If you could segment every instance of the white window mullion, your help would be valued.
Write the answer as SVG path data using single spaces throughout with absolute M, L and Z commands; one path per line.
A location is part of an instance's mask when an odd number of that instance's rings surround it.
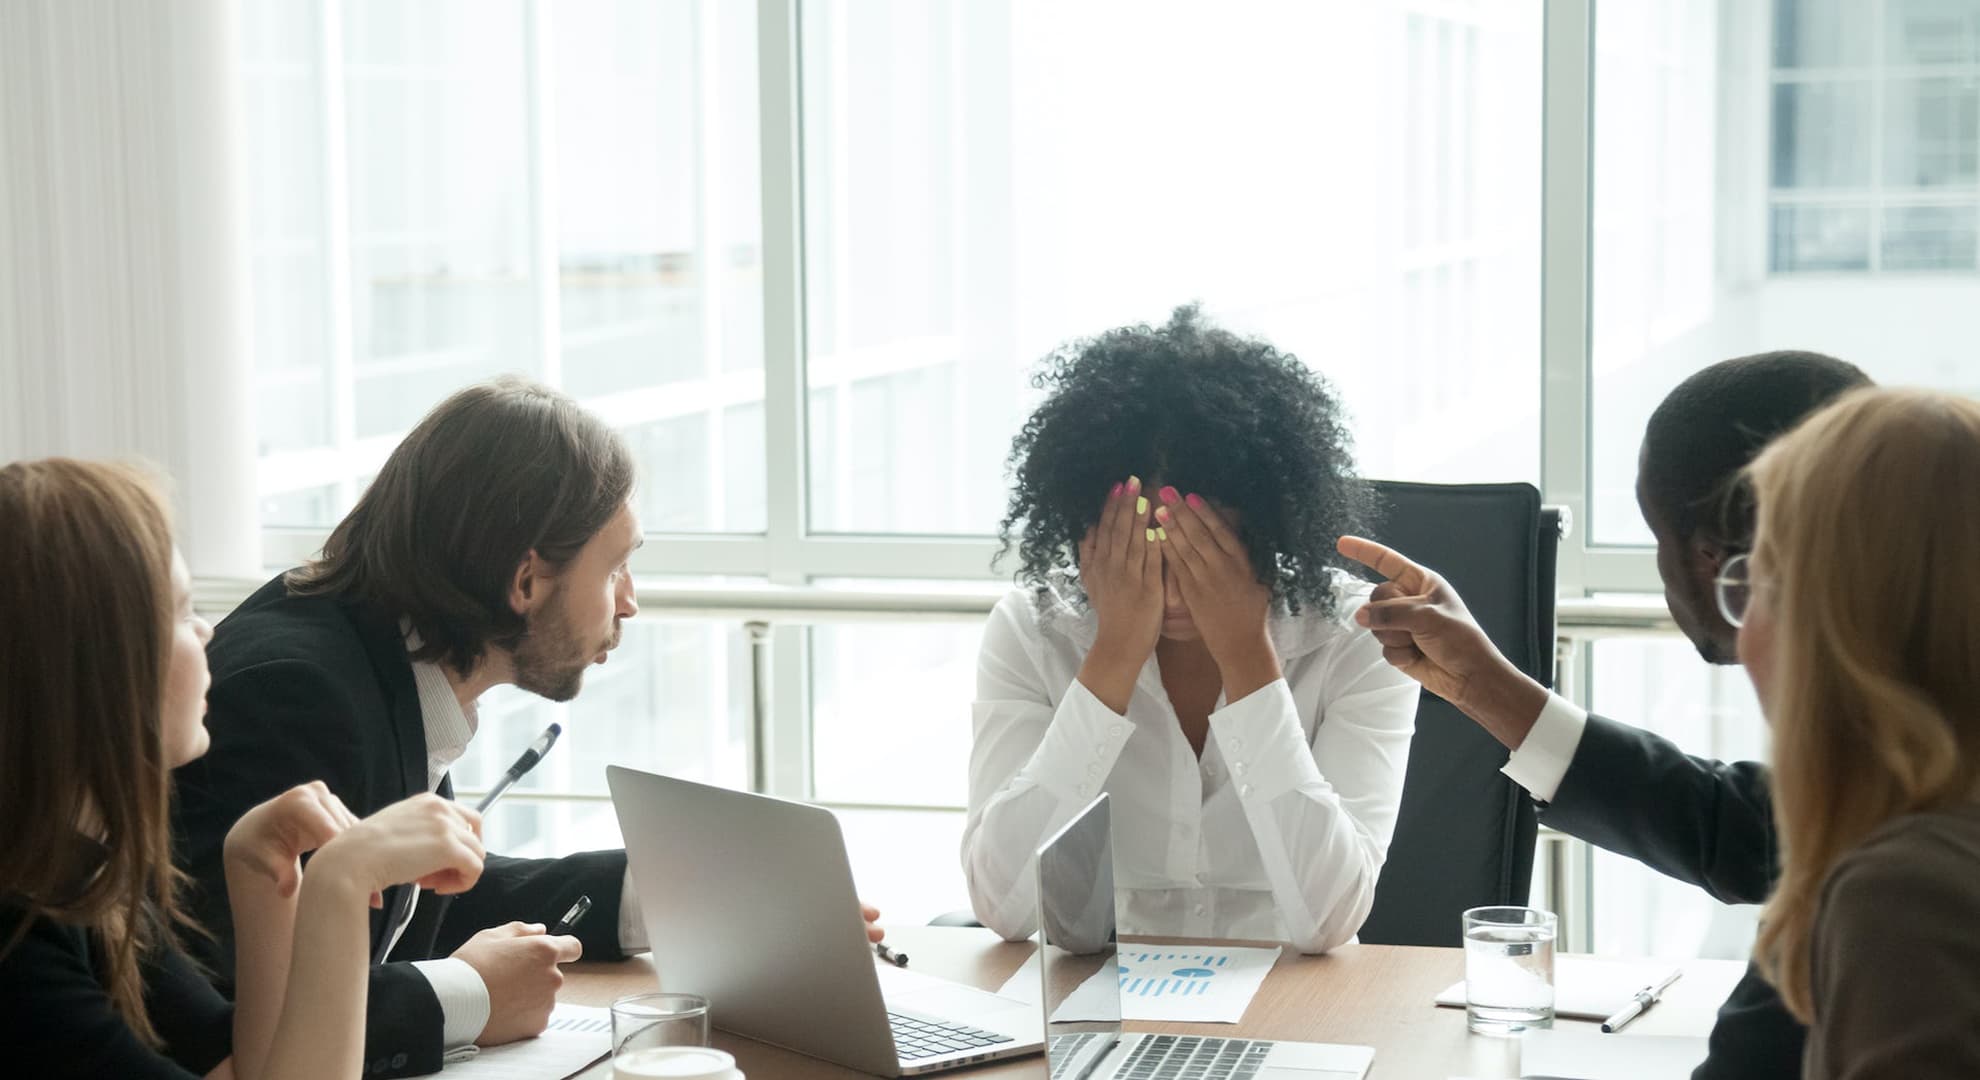
M 806 531 L 805 296 L 803 273 L 803 194 L 799 89 L 799 14 L 797 0 L 758 0 L 762 231 L 767 527 L 770 578 L 783 583 L 801 583 L 805 574 L 799 558 L 799 545 Z
M 1872 197 L 1870 206 L 1869 247 L 1869 272 L 1874 274 L 1882 272 L 1882 254 L 1884 223 L 1886 104 L 1888 100 L 1890 73 L 1886 63 L 1885 44 L 1885 24 L 1886 12 L 1884 0 L 1874 0 L 1871 28 L 1871 49 L 1870 64 L 1874 75 L 1871 81 L 1871 106 L 1870 145 Z
M 561 295 L 558 202 L 554 14 L 550 0 L 530 0 L 525 9 L 524 39 L 526 71 L 527 147 L 530 175 L 529 193 L 531 265 L 538 332 L 538 377 L 548 385 L 562 387 Z
M 1590 586 L 1587 554 L 1589 531 L 1590 288 L 1592 223 L 1592 107 L 1595 9 L 1592 0 L 1547 0 L 1544 14 L 1542 212 L 1542 488 L 1546 502 L 1567 508 L 1573 530 L 1559 551 L 1558 583 L 1567 595 L 1578 595 Z
M 806 350 L 799 0 L 758 0 L 758 69 L 760 110 L 766 470 L 766 554 L 770 580 L 780 584 L 803 584 L 806 579 L 802 548 L 807 528 Z M 770 692 L 752 736 L 752 786 L 762 791 L 801 799 L 810 793 L 811 763 L 807 633 L 800 627 L 780 627 L 770 633 L 769 671 L 757 680 L 758 693 L 767 682 Z
M 702 342 L 701 372 L 711 385 L 720 381 L 727 347 L 725 310 L 730 266 L 722 156 L 718 133 L 724 129 L 722 79 L 721 29 L 728 10 L 725 6 L 696 3 L 690 10 L 690 21 L 697 44 L 693 58 L 693 149 L 698 167 L 693 194 L 694 203 L 695 267 L 699 288 L 697 295 Z M 709 404 L 704 435 L 706 484 L 711 497 L 707 512 L 708 528 L 720 529 L 730 520 L 730 509 L 726 431 L 728 412 L 718 401 Z
M 338 462 L 347 462 L 357 441 L 355 417 L 355 341 L 351 231 L 351 186 L 343 0 L 324 0 L 320 8 L 319 53 L 324 154 L 326 318 L 328 334 L 328 384 L 331 450 Z M 355 469 L 344 466 L 335 482 L 335 505 L 351 505 L 358 495 Z M 295 562 L 279 560 L 274 551 L 264 549 L 264 559 L 287 567 Z

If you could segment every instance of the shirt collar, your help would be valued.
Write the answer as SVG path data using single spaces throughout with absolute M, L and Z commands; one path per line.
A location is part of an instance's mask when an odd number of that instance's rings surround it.
M 450 764 L 463 754 L 478 729 L 478 710 L 473 702 L 462 707 L 443 668 L 435 661 L 413 660 L 411 666 L 418 696 L 428 757 L 443 764 Z M 401 631 L 405 635 L 407 651 L 412 652 L 421 647 L 421 639 L 408 620 L 401 618 Z

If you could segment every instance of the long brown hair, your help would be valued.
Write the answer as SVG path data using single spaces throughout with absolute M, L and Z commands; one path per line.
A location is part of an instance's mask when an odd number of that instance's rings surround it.
M 1782 876 L 1768 904 L 1755 954 L 1791 1011 L 1804 1022 L 1813 1020 L 1810 947 L 1824 883 L 1837 861 L 1890 818 L 1980 800 L 1980 572 L 1980 403 L 1958 395 L 1920 391 L 1855 390 L 1770 447 L 1751 467 L 1760 520 L 1754 560 L 1774 629 L 1767 704 L 1774 735 L 1773 799 L 1783 844 Z
M 121 1017 L 148 1043 L 159 1043 L 144 1004 L 140 960 L 184 923 L 175 900 L 179 876 L 173 867 L 169 828 L 169 767 L 162 735 L 162 715 L 175 608 L 171 578 L 173 544 L 167 511 L 148 475 L 132 466 L 49 459 L 0 467 L 0 718 L 0 817 L 11 833 L 0 847 L 0 904 L 20 919 L 0 941 L 0 957 L 17 946 L 36 917 L 84 928 L 91 935 L 110 997 Z
M 460 390 L 432 410 L 395 449 L 356 505 L 331 533 L 318 560 L 287 575 L 286 586 L 294 594 L 341 597 L 389 618 L 407 617 L 423 643 L 412 658 L 444 661 L 461 673 L 470 670 L 488 645 L 512 646 L 528 628 L 507 600 L 516 570 L 532 550 L 555 567 L 568 561 L 613 518 L 630 495 L 634 478 L 633 458 L 625 442 L 602 421 L 562 393 L 518 376 L 504 376 Z

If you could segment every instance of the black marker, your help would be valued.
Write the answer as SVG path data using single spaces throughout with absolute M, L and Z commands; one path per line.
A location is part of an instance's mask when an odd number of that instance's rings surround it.
M 564 935 L 570 933 L 591 909 L 593 903 L 589 895 L 581 895 L 550 932 L 553 935 Z
M 893 951 L 885 943 L 875 943 L 874 948 L 876 956 L 882 960 L 903 968 L 909 963 L 907 954 Z

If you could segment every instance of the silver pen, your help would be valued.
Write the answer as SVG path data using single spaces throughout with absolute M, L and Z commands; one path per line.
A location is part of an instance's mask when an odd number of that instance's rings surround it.
M 477 813 L 486 813 L 506 790 L 534 767 L 556 742 L 561 733 L 561 725 L 552 723 L 531 743 L 517 760 L 491 787 L 476 807 Z
M 1670 985 L 1682 975 L 1681 969 L 1673 971 L 1660 982 L 1647 987 L 1635 994 L 1631 1002 L 1602 1023 L 1601 1028 L 1602 1033 L 1613 1033 L 1619 1031 L 1651 1005 L 1656 1002 Z

